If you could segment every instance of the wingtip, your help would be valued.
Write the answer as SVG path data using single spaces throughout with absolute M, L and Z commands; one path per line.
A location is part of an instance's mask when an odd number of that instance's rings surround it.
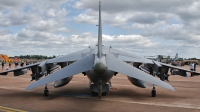
M 172 91 L 176 91 L 175 90 L 169 83 L 170 87 L 168 89 Z
M 29 91 L 30 90 L 29 87 L 30 86 L 26 87 L 25 91 Z
M 176 90 L 172 87 L 172 89 L 170 90 L 174 91 Z
M 32 84 L 31 84 L 27 86 L 25 90 L 26 91 L 30 91 L 28 90 L 35 88 L 30 86 L 32 86 Z

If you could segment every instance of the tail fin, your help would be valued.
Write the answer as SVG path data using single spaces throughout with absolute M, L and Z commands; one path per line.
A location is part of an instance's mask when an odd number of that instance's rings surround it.
M 178 58 L 178 54 L 177 52 L 173 61 L 176 61 Z
M 99 2 L 99 18 L 98 31 L 98 53 L 97 54 L 100 59 L 102 56 L 102 30 L 101 17 L 101 2 Z

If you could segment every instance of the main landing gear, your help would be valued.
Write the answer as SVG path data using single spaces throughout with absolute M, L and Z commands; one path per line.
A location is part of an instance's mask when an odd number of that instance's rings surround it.
M 153 85 L 153 88 L 151 93 L 153 98 L 154 97 L 156 96 L 156 92 L 155 85 Z
M 49 95 L 49 91 L 47 87 L 47 85 L 45 85 L 44 94 L 45 98 L 46 97 Z
M 92 91 L 92 96 L 98 96 L 98 93 Z M 102 96 L 106 96 L 107 94 L 107 92 L 102 92 Z
M 99 92 L 98 93 L 99 99 L 101 99 L 102 93 L 102 80 L 99 80 L 98 85 L 99 83 L 98 88 Z
M 94 96 L 98 96 L 98 97 L 100 100 L 102 96 L 106 96 L 108 91 L 109 91 L 110 87 L 110 85 L 108 84 L 102 84 L 100 80 L 98 84 L 91 84 L 90 88 L 91 92 L 91 95 Z

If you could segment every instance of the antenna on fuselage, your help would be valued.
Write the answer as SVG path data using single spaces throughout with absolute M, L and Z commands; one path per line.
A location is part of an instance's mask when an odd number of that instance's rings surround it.
M 101 58 L 102 56 L 102 30 L 101 17 L 101 1 L 99 1 L 99 18 L 98 31 L 98 50 L 97 54 L 98 58 Z

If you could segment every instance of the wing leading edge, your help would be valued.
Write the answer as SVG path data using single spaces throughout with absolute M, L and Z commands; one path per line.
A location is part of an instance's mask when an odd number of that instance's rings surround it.
M 192 71 L 191 71 L 187 69 L 183 69 L 185 68 L 175 66 L 168 64 L 160 62 L 159 63 L 163 66 L 167 66 L 165 67 L 173 68 L 184 71 L 189 72 L 200 74 L 200 72 Z
M 88 70 L 91 70 L 94 65 L 94 55 L 92 54 L 88 56 L 67 66 L 60 70 L 50 75 L 49 75 L 46 77 L 39 80 L 34 83 L 31 84 L 25 89 L 28 90 L 44 85 L 58 80 L 63 79 L 67 77 L 69 77 L 79 73 L 84 72 Z
M 7 75 L 9 73 L 7 72 L 12 72 L 19 71 L 23 69 L 25 69 L 31 67 L 41 65 L 39 64 L 43 62 L 39 62 L 34 64 L 33 64 L 22 67 L 10 70 L 4 71 L 6 72 L 1 72 L 0 75 Z
M 110 70 L 118 72 L 131 77 L 144 81 L 160 86 L 170 90 L 174 91 L 174 88 L 170 85 L 148 74 L 147 74 L 144 72 L 120 60 L 119 60 L 111 55 L 109 54 L 107 54 L 106 58 L 108 70 L 109 68 Z

